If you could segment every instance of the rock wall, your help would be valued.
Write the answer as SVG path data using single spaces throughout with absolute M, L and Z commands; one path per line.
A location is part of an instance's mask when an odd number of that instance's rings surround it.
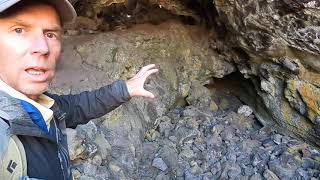
M 249 57 L 247 61 L 249 65 L 245 68 L 241 67 L 238 69 L 246 76 L 252 78 L 256 86 L 256 90 L 262 99 L 274 121 L 282 128 L 287 129 L 300 137 L 315 144 L 320 145 L 319 119 L 320 115 L 320 54 L 320 42 L 319 44 L 320 31 L 319 27 L 320 21 L 320 2 L 312 0 L 299 1 L 289 0 L 257 1 L 247 0 L 228 0 L 230 1 L 215 0 L 214 3 L 218 11 L 220 21 L 224 22 L 226 28 L 229 36 L 226 42 L 233 47 L 240 47 Z
M 210 48 L 209 35 L 207 30 L 194 26 L 187 26 L 175 21 L 157 25 L 139 25 L 129 30 L 117 31 L 92 35 L 68 36 L 65 40 L 64 52 L 59 65 L 57 75 L 51 86 L 51 90 L 56 93 L 65 94 L 70 93 L 74 94 L 84 90 L 90 90 L 119 79 L 126 79 L 132 76 L 144 65 L 154 62 L 159 68 L 159 73 L 146 84 L 146 88 L 153 92 L 158 97 L 152 100 L 135 98 L 103 117 L 95 120 L 86 125 L 79 126 L 76 130 L 68 129 L 70 155 L 74 165 L 79 171 L 74 172 L 76 177 L 79 172 L 88 176 L 94 176 L 100 172 L 107 178 L 106 172 L 110 172 L 115 176 L 119 175 L 125 179 L 134 176 L 138 160 L 141 156 L 141 146 L 148 128 L 153 126 L 157 118 L 161 117 L 171 109 L 187 105 L 186 97 L 190 94 L 190 88 L 203 87 L 212 77 L 221 78 L 235 71 L 235 65 L 219 57 L 218 53 Z M 215 109 L 217 105 L 209 102 L 209 106 Z M 106 167 L 111 171 L 106 171 Z
M 155 133 L 144 132 L 156 122 L 156 120 L 174 108 L 188 105 L 188 97 L 192 96 L 190 90 L 208 84 L 215 85 L 211 78 L 222 78 L 233 72 L 238 71 L 246 78 L 254 83 L 254 91 L 242 99 L 254 109 L 254 113 L 263 125 L 277 127 L 283 131 L 287 131 L 315 145 L 320 146 L 320 47 L 319 43 L 320 31 L 320 2 L 313 0 L 163 0 L 106 0 L 82 1 L 72 0 L 79 14 L 76 26 L 67 28 L 64 51 L 56 79 L 52 85 L 52 91 L 58 93 L 75 93 L 85 90 L 90 90 L 115 80 L 129 78 L 142 66 L 149 63 L 157 63 L 160 69 L 159 74 L 150 80 L 145 86 L 157 95 L 156 100 L 133 99 L 111 113 L 69 132 L 71 156 L 75 169 L 74 174 L 79 176 L 80 172 L 88 178 L 101 173 L 104 180 L 114 176 L 123 179 L 136 175 L 137 163 L 142 156 L 141 144 L 144 139 L 155 139 Z M 210 101 L 207 105 L 213 110 L 217 109 L 216 103 Z
M 125 29 L 140 23 L 157 23 L 172 19 L 176 19 L 189 24 L 199 25 L 206 24 L 210 29 L 209 33 L 214 34 L 210 36 L 211 48 L 216 50 L 219 56 L 230 62 L 234 62 L 241 73 L 247 78 L 251 78 L 256 87 L 256 91 L 262 99 L 262 104 L 251 104 L 256 107 L 256 113 L 264 124 L 268 124 L 270 117 L 279 126 L 314 144 L 319 145 L 320 101 L 319 103 L 320 63 L 319 57 L 320 49 L 319 42 L 320 32 L 319 28 L 320 20 L 320 2 L 313 0 L 298 1 L 294 0 L 204 0 L 191 1 L 187 0 L 136 0 L 82 1 L 72 0 L 77 8 L 80 16 L 77 26 L 78 29 L 103 30 Z M 260 111 L 265 108 L 267 112 Z

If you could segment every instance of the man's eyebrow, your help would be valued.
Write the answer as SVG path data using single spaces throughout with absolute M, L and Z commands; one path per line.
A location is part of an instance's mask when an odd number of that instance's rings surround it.
M 16 20 L 10 23 L 12 24 L 11 28 L 12 27 L 16 25 L 20 25 L 26 27 L 30 27 L 33 25 L 30 23 L 28 23 L 24 21 L 20 20 Z M 48 31 L 59 32 L 59 33 L 63 31 L 61 26 L 57 25 L 55 25 L 51 27 L 47 27 L 46 26 L 45 31 Z
M 50 31 L 55 32 L 62 33 L 63 30 L 62 29 L 60 26 L 56 26 L 54 27 L 46 28 L 45 31 Z
M 27 27 L 32 26 L 30 24 L 23 21 L 17 20 L 11 22 L 9 23 L 13 25 L 11 26 L 19 25 Z

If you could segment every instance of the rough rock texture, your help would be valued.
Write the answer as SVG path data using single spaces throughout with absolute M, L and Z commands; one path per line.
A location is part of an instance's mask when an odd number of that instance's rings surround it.
M 320 50 L 320 6 L 320 2 L 315 0 L 199 0 L 108 0 L 80 1 L 74 0 L 80 16 L 78 22 L 78 29 L 91 32 L 102 30 L 124 29 L 140 23 L 149 23 L 158 24 L 169 19 L 176 19 L 186 23 L 200 25 L 204 23 L 210 28 L 213 35 L 209 37 L 212 43 L 211 48 L 216 50 L 221 58 L 235 63 L 239 71 L 247 78 L 251 78 L 256 87 L 256 93 L 263 99 L 257 104 L 251 104 L 254 108 L 256 114 L 265 125 L 272 124 L 271 119 L 279 126 L 310 142 L 319 146 L 320 135 L 319 131 L 320 111 L 319 93 L 320 79 L 320 62 L 319 58 Z
M 143 143 L 144 150 L 147 152 L 140 162 L 139 171 L 139 179 L 155 179 L 164 173 L 172 179 L 188 179 L 192 180 L 197 179 L 265 179 L 314 179 L 319 178 L 319 151 L 307 144 L 289 137 L 269 128 L 260 126 L 254 115 L 247 116 L 244 114 L 236 113 L 236 111 L 243 112 L 244 107 L 240 101 L 234 97 L 231 100 L 229 95 L 224 91 L 214 94 L 206 92 L 205 88 L 198 86 L 195 91 L 202 91 L 201 95 L 201 99 L 213 103 L 215 98 L 228 98 L 225 100 L 231 104 L 223 109 L 221 108 L 213 110 L 210 106 L 199 104 L 194 100 L 186 108 L 177 108 L 170 111 L 164 116 L 158 119 L 157 123 L 153 128 L 148 131 L 158 135 L 153 138 L 147 138 Z M 162 159 L 168 167 L 165 172 L 152 168 L 151 160 Z M 198 99 L 199 95 L 191 98 Z M 221 107 L 220 103 L 217 107 Z
M 214 50 L 210 49 L 207 31 L 201 28 L 183 25 L 178 22 L 170 22 L 160 25 L 141 25 L 129 30 L 106 33 L 68 37 L 65 41 L 64 53 L 60 62 L 56 79 L 52 83 L 51 90 L 57 93 L 75 93 L 85 90 L 90 90 L 117 79 L 125 79 L 131 77 L 144 65 L 150 63 L 155 63 L 160 69 L 159 73 L 146 84 L 146 88 L 153 92 L 158 98 L 151 100 L 135 98 L 109 114 L 86 125 L 80 126 L 76 130 L 69 130 L 70 154 L 77 171 L 73 171 L 75 175 L 80 174 L 92 177 L 100 173 L 102 177 L 121 177 L 125 179 L 136 175 L 137 161 L 143 154 L 139 154 L 145 131 L 160 117 L 177 106 L 183 106 L 197 99 L 185 99 L 190 93 L 190 89 L 203 85 L 212 77 L 220 78 L 235 71 L 234 65 L 220 58 Z M 164 170 L 165 165 L 159 160 L 155 162 L 155 166 Z M 111 174 L 103 173 L 106 167 Z
M 116 0 L 72 0 L 79 14 L 75 27 L 67 27 L 65 47 L 57 78 L 52 85 L 53 91 L 60 93 L 76 93 L 85 89 L 89 90 L 117 79 L 125 79 L 131 76 L 142 66 L 149 63 L 159 64 L 160 73 L 146 84 L 146 88 L 154 92 L 158 97 L 154 100 L 133 99 L 111 113 L 86 125 L 80 126 L 75 130 L 68 129 L 71 154 L 74 166 L 73 173 L 77 179 L 163 179 L 215 179 L 219 178 L 264 179 L 313 179 L 319 178 L 319 151 L 267 127 L 278 127 L 282 133 L 288 131 L 310 143 L 320 147 L 320 2 L 315 0 Z M 255 86 L 245 86 L 246 95 L 230 90 L 249 106 L 244 106 L 233 96 L 226 97 L 214 89 L 218 89 L 219 79 L 237 70 Z M 255 126 L 255 117 L 266 127 L 261 130 Z M 209 90 L 202 87 L 206 84 L 214 88 Z M 245 81 L 241 79 L 241 84 L 249 85 Z M 237 145 L 245 148 L 239 150 Z M 234 86 L 228 83 L 224 86 Z M 107 33 L 101 32 L 115 30 Z
M 318 1 L 295 1 L 291 0 L 285 1 L 243 1 L 237 0 L 231 1 L 215 0 L 214 3 L 219 13 L 219 18 L 224 21 L 230 35 L 231 42 L 242 49 L 249 57 L 247 61 L 249 65 L 246 70 L 238 69 L 249 77 L 258 77 L 255 81 L 257 92 L 262 98 L 272 117 L 281 127 L 285 127 L 299 136 L 318 145 L 320 136 L 318 123 L 320 112 L 319 100 L 320 70 L 319 51 L 320 46 L 319 41 L 320 5 Z
M 320 2 L 313 0 L 295 1 L 297 0 L 272 0 L 268 1 L 256 0 L 214 0 L 213 2 L 218 11 L 220 21 L 224 22 L 224 24 L 228 32 L 228 42 L 230 46 L 239 47 L 248 55 L 247 64 L 247 68 L 239 67 L 239 70 L 247 77 L 252 78 L 256 86 L 256 90 L 262 99 L 270 114 L 280 127 L 285 128 L 308 141 L 320 145 L 319 119 L 320 115 L 320 105 L 319 101 L 320 97 L 320 44 L 319 40 L 320 30 L 319 26 L 320 22 Z

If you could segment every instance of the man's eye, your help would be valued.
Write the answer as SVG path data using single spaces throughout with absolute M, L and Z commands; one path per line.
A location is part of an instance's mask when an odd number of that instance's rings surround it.
M 46 37 L 47 36 L 49 38 L 57 38 L 57 35 L 53 33 L 47 33 Z
M 23 29 L 21 28 L 15 28 L 14 30 L 15 32 L 21 34 L 19 33 L 23 33 Z

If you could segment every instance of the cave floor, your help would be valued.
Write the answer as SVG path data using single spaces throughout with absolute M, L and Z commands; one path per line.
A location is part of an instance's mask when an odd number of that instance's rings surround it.
M 314 180 L 320 178 L 320 151 L 316 148 L 276 130 L 274 128 L 264 126 L 259 123 L 249 107 L 245 105 L 235 96 L 224 88 L 218 87 L 216 92 L 219 96 L 218 110 L 213 111 L 211 107 L 204 107 L 200 104 L 190 104 L 185 107 L 176 108 L 172 110 L 158 121 L 153 128 L 148 130 L 145 136 L 145 140 L 142 146 L 142 156 L 137 174 L 137 179 L 187 179 L 192 180 L 199 179 L 310 179 Z

